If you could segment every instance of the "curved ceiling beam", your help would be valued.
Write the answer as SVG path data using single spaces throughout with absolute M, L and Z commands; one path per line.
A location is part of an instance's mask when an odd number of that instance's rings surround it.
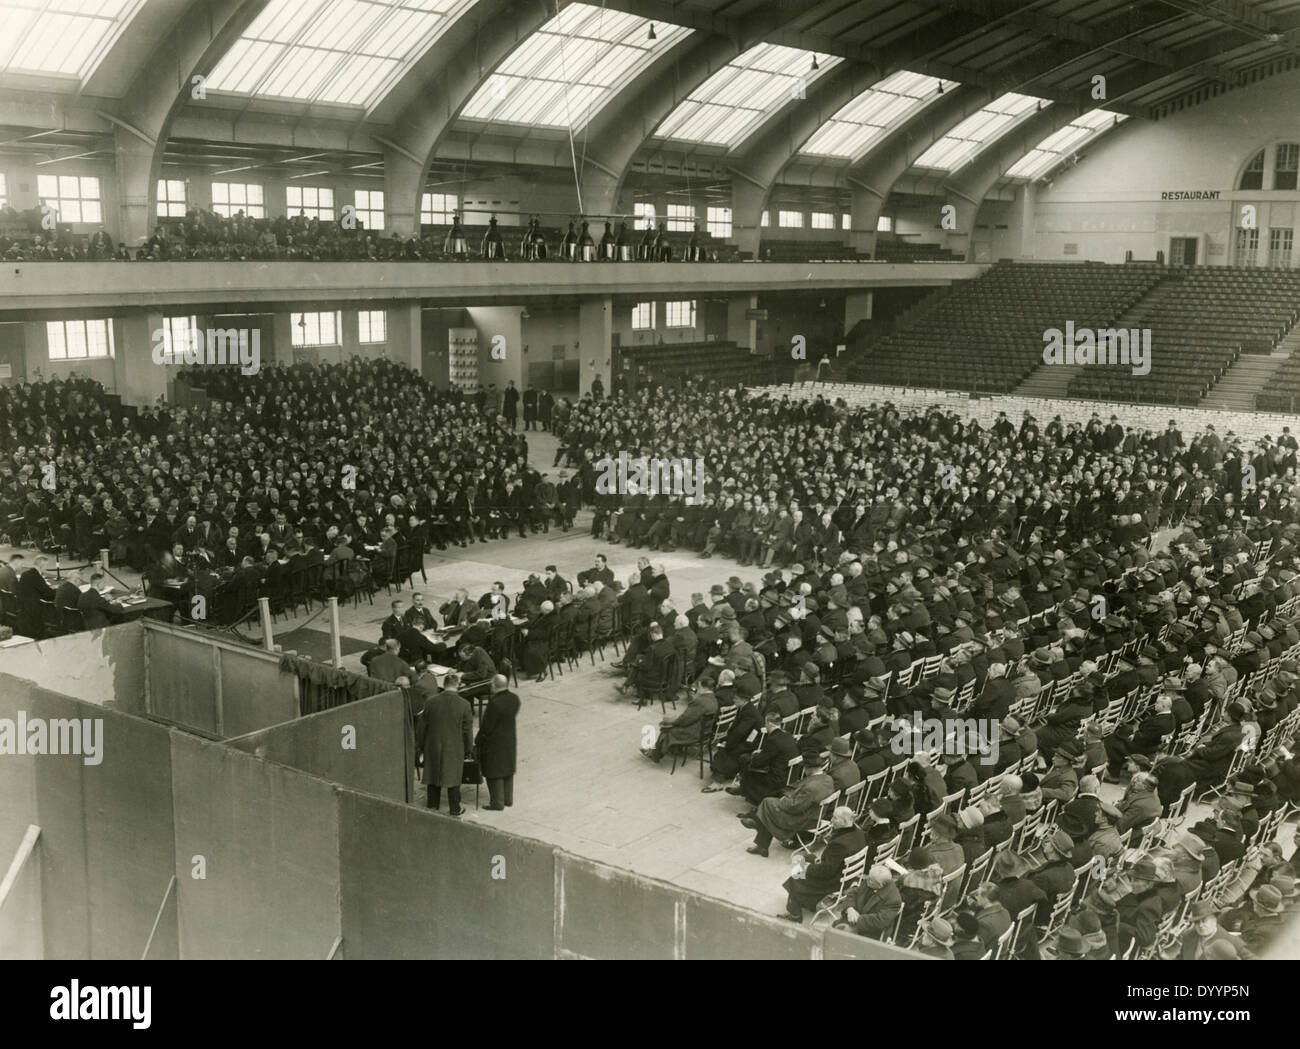
M 405 234 L 418 230 L 420 197 L 440 141 L 485 79 L 516 48 L 555 14 L 543 0 L 480 0 L 440 36 L 435 44 L 374 110 L 372 122 L 388 125 L 389 146 L 384 151 L 385 201 L 389 228 Z M 422 158 L 422 164 L 413 163 L 411 156 Z
M 182 108 L 193 99 L 193 77 L 208 75 L 224 53 L 261 12 L 269 0 L 196 0 L 188 5 L 167 34 L 161 38 L 147 59 L 137 64 L 137 73 L 120 99 L 102 106 L 104 117 L 114 126 L 114 148 L 119 204 L 119 239 L 133 242 L 148 234 L 156 202 L 156 184 L 171 123 Z

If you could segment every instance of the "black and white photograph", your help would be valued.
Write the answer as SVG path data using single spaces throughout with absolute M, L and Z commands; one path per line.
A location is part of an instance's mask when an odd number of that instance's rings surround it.
M 1287 1002 L 1261 985 L 1283 971 L 1189 969 L 1183 962 L 1300 960 L 1300 0 L 0 0 L 0 956 L 43 984 L 21 1007 L 37 1024 L 95 1020 L 158 1033 L 205 1000 L 190 969 L 134 963 L 271 960 L 319 1001 L 377 970 L 299 969 L 301 961 L 1025 961 L 1030 970 L 935 973 L 930 986 L 1004 997 L 1014 984 L 1067 986 L 1039 963 L 1070 959 L 1178 963 L 1112 967 L 1069 982 L 1097 1029 L 1250 1028 Z M 282 977 L 213 973 L 267 995 Z M 427 994 L 425 969 L 403 971 L 403 1000 Z

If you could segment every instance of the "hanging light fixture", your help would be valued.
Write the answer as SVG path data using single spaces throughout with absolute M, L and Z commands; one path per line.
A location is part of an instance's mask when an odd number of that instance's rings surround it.
M 819 66 L 815 52 L 812 57 L 811 67 L 811 71 L 819 71 Z
M 651 23 L 649 29 L 648 36 L 648 40 L 653 41 L 657 40 L 654 23 Z
M 938 94 L 941 95 L 944 93 L 944 89 L 942 79 L 938 83 Z

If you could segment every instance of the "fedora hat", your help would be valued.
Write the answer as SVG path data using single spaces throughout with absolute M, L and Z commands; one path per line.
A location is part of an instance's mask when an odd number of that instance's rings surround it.
M 993 864 L 993 875 L 996 880 L 1003 880 L 1023 877 L 1028 870 L 1028 866 L 1022 857 L 1018 854 L 1009 850 L 1005 850 L 997 855 Z
M 923 931 L 927 933 L 931 939 L 941 946 L 950 947 L 954 942 L 954 933 L 951 923 L 942 917 L 935 917 L 922 925 Z
M 1284 909 L 1282 893 L 1270 883 L 1266 885 L 1253 889 L 1249 893 L 1257 908 L 1264 913 L 1276 915 L 1282 913 Z
M 1060 931 L 1056 945 L 1057 954 L 1062 957 L 1073 958 L 1083 958 L 1087 952 L 1083 934 L 1077 929 L 1065 924 Z

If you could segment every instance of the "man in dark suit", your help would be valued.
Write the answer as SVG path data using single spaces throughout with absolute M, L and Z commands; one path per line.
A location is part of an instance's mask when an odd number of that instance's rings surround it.
M 460 677 L 454 670 L 446 675 L 441 691 L 427 697 L 416 719 L 416 748 L 423 757 L 422 782 L 427 786 L 426 808 L 440 809 L 442 789 L 447 787 L 450 815 L 457 817 L 463 814 L 460 793 L 464 762 L 473 749 L 472 730 L 473 717 L 470 705 L 459 693 Z
M 800 756 L 798 745 L 792 736 L 781 728 L 781 717 L 776 711 L 769 711 L 764 718 L 766 732 L 757 750 L 744 765 L 738 786 L 727 788 L 727 793 L 744 797 L 756 806 L 766 797 L 778 796 L 786 784 L 789 762 L 793 758 Z
M 17 633 L 24 636 L 40 639 L 44 636 L 42 601 L 53 601 L 56 593 L 45 579 L 44 574 L 48 560 L 45 556 L 37 556 L 32 566 L 22 573 L 18 580 L 17 593 L 19 608 L 17 618 Z
M 387 682 L 394 682 L 403 675 L 412 681 L 415 677 L 414 671 L 400 656 L 400 641 L 391 637 L 384 640 L 382 653 L 371 660 L 368 666 L 368 676 Z
M 763 719 L 756 705 L 747 697 L 735 692 L 734 699 L 736 714 L 721 745 L 714 752 L 711 763 L 712 778 L 709 784 L 702 788 L 702 792 L 719 792 L 739 773 L 743 762 L 757 746 L 762 733 Z
M 80 585 L 80 577 L 77 573 L 61 580 L 56 588 L 53 602 L 56 609 L 75 608 L 81 592 Z
M 697 688 L 690 697 L 686 708 L 673 719 L 664 719 L 661 723 L 654 747 L 641 747 L 641 753 L 657 764 L 661 761 L 668 747 L 687 747 L 700 743 L 701 725 L 705 734 L 703 746 L 708 747 L 708 736 L 718 712 L 718 704 L 713 692 L 706 688 Z
M 12 593 L 16 593 L 19 574 L 22 570 L 24 557 L 21 553 L 11 555 L 8 565 L 0 561 L 0 589 Z
M 381 624 L 381 635 L 384 639 L 398 635 L 406 624 L 403 620 L 405 609 L 405 603 L 399 599 L 391 602 L 391 613 Z
M 517 746 L 516 721 L 520 706 L 520 698 L 507 688 L 508 682 L 504 675 L 496 674 L 490 682 L 491 695 L 482 716 L 476 743 L 482 773 L 487 782 L 490 798 L 488 810 L 501 811 L 513 804 L 513 780 L 515 775 Z
M 97 572 L 91 574 L 89 581 L 90 585 L 83 591 L 79 592 L 75 607 L 81 614 L 82 620 L 86 629 L 101 629 L 113 624 L 115 616 L 122 611 L 121 607 L 105 599 L 101 590 L 104 578 L 103 573 Z

